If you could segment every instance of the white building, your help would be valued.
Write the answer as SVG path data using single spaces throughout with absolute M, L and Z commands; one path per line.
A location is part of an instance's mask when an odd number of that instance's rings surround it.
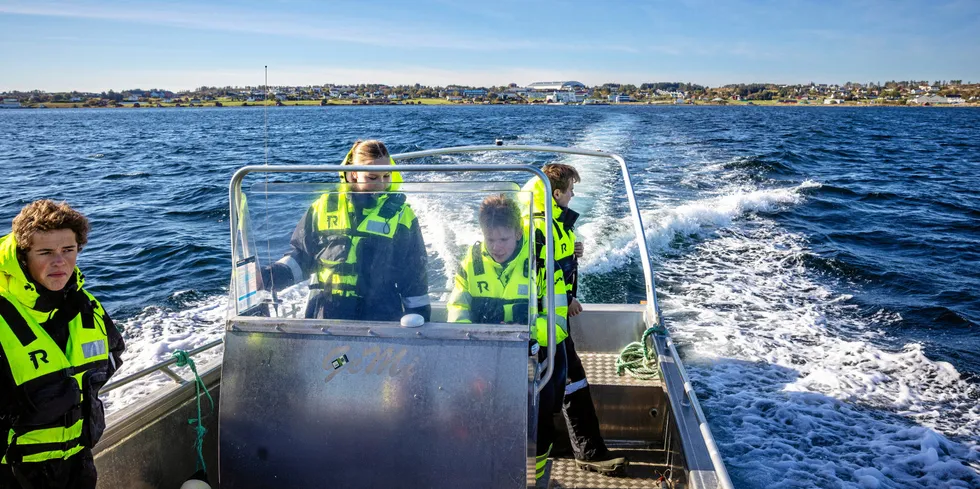
M 0 104 L 0 108 L 6 109 L 7 108 L 20 108 L 21 105 L 18 99 L 12 98 L 4 98 Z
M 635 101 L 630 95 L 626 94 L 612 94 L 608 96 L 609 100 L 615 103 L 631 102 Z
M 928 104 L 932 105 L 939 104 L 948 104 L 949 102 L 947 98 L 943 96 L 935 95 L 922 95 L 916 97 L 908 102 L 910 104 L 914 104 L 919 105 Z
M 572 91 L 556 91 L 551 94 L 546 96 L 545 101 L 551 103 L 580 103 L 585 100 L 585 96 Z
M 529 84 L 526 88 L 531 91 L 545 92 L 568 91 L 575 91 L 585 89 L 585 85 L 577 81 L 551 81 L 549 82 L 536 82 Z

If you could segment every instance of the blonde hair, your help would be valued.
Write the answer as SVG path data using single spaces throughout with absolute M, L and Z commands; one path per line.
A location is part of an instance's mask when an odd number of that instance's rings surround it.
M 479 223 L 482 230 L 488 230 L 494 228 L 507 228 L 521 231 L 521 220 L 519 207 L 514 200 L 502 194 L 488 196 L 482 201 L 479 211 Z
M 342 165 L 360 165 L 381 158 L 390 156 L 389 152 L 384 143 L 378 140 L 370 140 L 362 141 L 358 140 L 352 147 L 343 161 Z
M 353 145 L 343 160 L 342 165 L 360 165 L 368 163 L 379 158 L 390 157 L 387 147 L 379 140 L 368 140 L 364 141 L 358 140 Z M 347 172 L 341 172 L 341 177 L 342 181 L 347 181 Z
M 70 207 L 66 202 L 56 203 L 50 200 L 45 199 L 32 202 L 24 206 L 20 212 L 13 220 L 12 229 L 17 245 L 18 251 L 25 252 L 29 251 L 33 245 L 33 239 L 37 233 L 63 229 L 71 229 L 75 235 L 79 251 L 87 242 L 87 237 L 90 227 L 87 218 L 79 212 Z

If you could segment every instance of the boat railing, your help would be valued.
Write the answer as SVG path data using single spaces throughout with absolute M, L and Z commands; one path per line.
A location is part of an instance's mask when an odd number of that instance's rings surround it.
M 177 363 L 177 359 L 172 358 L 167 360 L 146 368 L 134 373 L 121 378 L 106 385 L 100 390 L 100 394 L 104 394 L 155 373 L 159 372 L 164 374 L 173 381 L 178 384 L 185 384 L 192 381 L 184 378 L 169 368 Z M 221 344 L 224 340 L 218 339 L 188 351 L 188 356 L 193 357 L 198 354 L 216 347 Z

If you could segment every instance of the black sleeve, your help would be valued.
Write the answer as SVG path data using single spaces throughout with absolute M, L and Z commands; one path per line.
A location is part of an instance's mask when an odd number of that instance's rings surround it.
M 413 313 L 420 314 L 426 321 L 430 321 L 431 311 L 431 306 L 428 302 L 427 255 L 423 238 L 417 218 L 413 218 L 410 226 L 407 230 L 396 233 L 394 247 L 395 253 L 394 260 L 396 283 L 404 305 L 405 301 L 413 302 L 424 301 L 426 304 L 415 307 L 405 307 L 406 313 Z
M 565 278 L 566 282 L 571 285 L 571 290 L 568 299 L 570 304 L 572 299 L 577 298 L 578 284 L 578 258 L 573 256 L 572 259 L 572 267 L 570 273 Z
M 115 325 L 107 311 L 103 316 L 105 325 L 109 349 L 110 361 L 110 376 L 121 367 L 123 362 L 122 358 L 122 354 L 125 350 L 125 344 L 121 333 Z
M 8 435 L 11 425 L 11 416 L 13 409 L 13 401 L 15 393 L 15 384 L 4 351 L 0 347 L 0 453 L 6 453 Z
M 274 289 L 278 291 L 283 289 L 303 280 L 311 274 L 314 268 L 319 246 L 313 224 L 313 211 L 312 206 L 297 224 L 290 241 L 291 251 L 284 256 L 282 260 L 262 267 L 261 271 L 264 289 L 269 290 Z M 288 263 L 291 259 L 303 276 L 297 277 L 294 268 Z

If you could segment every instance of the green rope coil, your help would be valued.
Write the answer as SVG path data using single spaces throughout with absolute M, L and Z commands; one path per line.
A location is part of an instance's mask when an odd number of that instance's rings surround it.
M 176 365 L 179 367 L 189 366 L 195 377 L 195 381 L 197 408 L 197 417 L 188 419 L 189 424 L 198 424 L 195 428 L 196 434 L 196 438 L 194 446 L 197 453 L 197 470 L 202 470 L 207 473 L 206 465 L 203 453 L 203 445 L 204 437 L 207 431 L 202 423 L 201 402 L 201 394 L 202 390 L 207 397 L 210 403 L 210 412 L 214 413 L 214 401 L 197 371 L 194 362 L 186 351 L 182 350 L 175 350 L 172 355 L 176 360 Z
M 648 347 L 647 338 L 653 334 L 667 335 L 666 330 L 659 326 L 647 328 L 639 342 L 632 342 L 623 349 L 616 361 L 616 373 L 621 376 L 626 373 L 639 380 L 657 380 L 661 378 L 659 367 L 657 363 L 657 354 Z

